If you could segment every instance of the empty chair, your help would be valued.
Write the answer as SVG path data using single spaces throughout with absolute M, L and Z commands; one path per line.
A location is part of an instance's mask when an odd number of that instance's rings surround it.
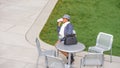
M 100 32 L 97 37 L 96 44 L 95 46 L 89 47 L 88 51 L 90 52 L 103 53 L 104 51 L 108 51 L 111 50 L 110 57 L 110 62 L 112 62 L 112 45 L 113 39 L 113 35 L 101 32 Z
M 54 50 L 48 50 L 42 51 L 40 45 L 40 43 L 37 37 L 35 41 L 36 41 L 36 44 L 38 52 L 38 53 L 37 66 L 36 67 L 38 68 L 39 57 L 42 56 L 50 55 L 51 56 L 56 56 L 56 51 Z M 46 59 L 45 60 L 46 62 Z
M 86 55 L 81 59 L 80 68 L 83 66 L 96 66 L 98 68 L 99 67 L 103 67 L 104 63 L 104 55 L 100 53 L 91 53 Z
M 46 56 L 47 61 L 46 62 L 46 63 L 47 66 L 45 67 L 50 68 L 68 68 L 65 64 L 61 58 L 50 56 Z

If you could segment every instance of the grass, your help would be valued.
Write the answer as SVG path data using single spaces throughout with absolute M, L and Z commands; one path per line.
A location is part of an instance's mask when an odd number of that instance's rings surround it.
M 77 37 L 78 41 L 84 43 L 86 47 L 86 51 L 90 45 L 91 46 L 95 45 L 96 41 L 96 38 L 99 32 L 105 32 L 113 35 L 114 36 L 113 45 L 113 55 L 120 56 L 120 29 L 120 0 L 59 0 L 50 16 L 41 33 L 40 34 L 40 38 L 44 41 L 52 45 L 54 45 L 58 38 L 57 35 L 57 24 L 56 20 L 61 17 L 65 14 L 69 14 L 71 17 L 71 23 L 73 24 L 75 31 L 76 29 Z M 105 53 L 108 54 L 108 52 Z

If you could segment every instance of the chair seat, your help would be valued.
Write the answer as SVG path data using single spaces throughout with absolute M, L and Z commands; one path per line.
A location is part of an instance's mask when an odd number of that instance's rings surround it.
M 86 55 L 81 59 L 81 63 L 80 68 L 83 66 L 101 66 L 99 67 L 103 66 L 104 60 L 104 55 L 100 53 L 90 53 Z
M 49 66 L 49 68 L 64 68 L 64 66 L 61 66 L 63 65 L 59 62 L 52 62 Z
M 65 68 L 65 65 L 62 59 L 58 57 L 48 56 L 48 54 L 46 57 L 47 59 L 46 63 L 47 61 L 47 67 L 50 68 Z
M 84 64 L 86 65 L 93 66 L 98 65 L 102 65 L 101 61 L 98 59 L 85 59 Z
M 103 48 L 95 47 L 97 46 L 93 47 L 90 47 L 89 49 L 90 53 L 92 51 L 99 53 L 103 53 L 104 49 Z
M 42 54 L 42 55 L 51 56 L 56 56 L 56 51 L 54 50 L 45 50 L 47 51 L 43 51 Z

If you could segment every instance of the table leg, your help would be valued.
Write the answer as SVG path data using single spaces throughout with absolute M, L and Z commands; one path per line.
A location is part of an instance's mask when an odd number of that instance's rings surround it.
M 59 55 L 59 50 L 57 50 L 56 55 L 57 58 Z
M 68 64 L 69 68 L 71 67 L 71 53 L 69 53 L 68 60 Z

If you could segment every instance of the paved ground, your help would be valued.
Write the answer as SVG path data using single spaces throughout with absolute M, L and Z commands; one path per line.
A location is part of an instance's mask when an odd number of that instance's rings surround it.
M 31 27 L 32 26 L 36 23 L 36 19 L 42 14 L 45 14 L 40 18 L 43 20 L 39 21 L 40 25 L 36 25 L 37 28 L 38 26 L 38 29 L 31 32 L 34 34 L 33 37 L 31 33 L 30 38 L 32 38 L 32 41 L 34 41 L 34 38 L 39 35 L 38 34 L 36 35 L 35 33 L 40 31 L 40 27 L 41 29 L 44 25 L 46 20 L 47 20 L 48 16 L 50 13 L 52 9 L 57 1 L 58 0 L 0 0 L 0 68 L 35 68 L 35 65 L 38 54 L 37 53 L 36 47 L 30 43 L 29 42 L 29 41 L 25 39 L 29 39 L 30 41 L 29 37 L 30 31 L 28 30 L 32 30 Z M 41 61 L 40 68 L 42 67 L 43 68 L 44 65 Z M 48 9 L 48 11 L 47 12 L 44 10 Z
M 35 46 L 35 42 L 34 40 L 37 36 L 38 38 L 39 33 L 43 27 L 45 23 L 57 1 L 58 0 L 0 0 L 0 68 L 35 68 L 36 64 L 37 56 L 38 56 L 36 47 Z M 109 56 L 107 54 L 105 57 L 105 67 L 103 68 L 119 68 L 120 64 L 120 57 L 113 56 L 113 63 L 109 63 L 108 60 L 109 60 Z M 72 67 L 79 68 L 79 63 L 80 63 L 78 59 L 79 59 L 87 53 L 85 52 L 80 52 L 82 53 L 77 53 L 77 56 L 74 58 L 77 60 Z M 45 43 L 42 41 L 41 40 L 42 48 L 45 49 L 54 49 L 54 47 L 50 46 L 51 45 Z M 44 57 L 41 57 L 41 61 L 39 63 L 39 68 L 45 68 L 44 65 Z

